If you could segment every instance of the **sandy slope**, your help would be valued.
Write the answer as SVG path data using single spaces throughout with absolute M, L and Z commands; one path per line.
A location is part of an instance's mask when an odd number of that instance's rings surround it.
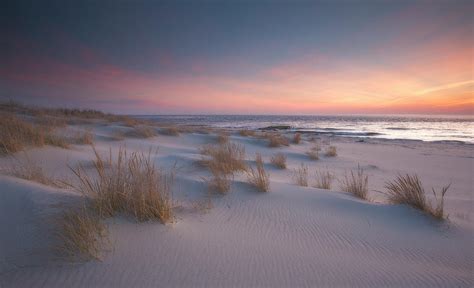
M 127 149 L 143 149 L 158 146 L 159 151 L 155 158 L 157 165 L 168 167 L 177 163 L 179 171 L 174 190 L 175 198 L 182 204 L 176 210 L 178 217 L 175 224 L 165 226 L 157 223 L 138 224 L 120 217 L 108 221 L 114 248 L 105 255 L 103 262 L 71 263 L 55 258 L 51 248 L 54 244 L 52 220 L 61 208 L 57 204 L 67 205 L 79 201 L 75 193 L 0 175 L 0 287 L 470 287 L 474 285 L 473 266 L 474 259 L 472 214 L 473 176 L 473 147 L 464 145 L 399 141 L 371 141 L 360 143 L 346 139 L 333 139 L 332 143 L 338 147 L 339 156 L 311 162 L 304 154 L 310 143 L 275 149 L 267 148 L 262 140 L 233 136 L 231 140 L 245 144 L 250 164 L 256 151 L 261 152 L 266 162 L 274 152 L 281 151 L 288 155 L 289 170 L 278 170 L 266 165 L 271 174 L 271 192 L 259 193 L 246 183 L 244 174 L 237 177 L 229 195 L 213 197 L 213 208 L 207 213 L 194 209 L 192 203 L 205 197 L 207 189 L 201 178 L 209 174 L 192 163 L 201 157 L 196 149 L 202 144 L 212 142 L 215 136 L 202 134 L 185 134 L 178 137 L 161 136 L 148 140 L 129 139 L 117 143 L 106 139 L 111 127 L 96 127 L 97 148 L 104 153 L 126 143 Z M 291 170 L 302 162 L 310 165 L 310 171 L 326 167 L 339 176 L 360 164 L 370 174 L 370 190 L 382 190 L 384 181 L 391 179 L 399 172 L 417 172 L 428 189 L 453 182 L 446 200 L 450 221 L 440 224 L 407 207 L 383 204 L 384 196 L 371 191 L 374 202 L 362 201 L 338 190 L 338 185 L 331 191 L 294 186 L 291 182 Z M 89 146 L 76 146 L 70 150 L 51 148 L 33 149 L 28 156 L 41 163 L 50 174 L 60 177 L 68 176 L 67 164 L 90 161 L 93 157 Z M 11 159 L 0 159 L 1 166 L 7 166 Z

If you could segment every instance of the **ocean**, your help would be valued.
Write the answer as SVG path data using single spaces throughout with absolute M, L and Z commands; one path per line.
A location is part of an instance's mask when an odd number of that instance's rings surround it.
M 319 116 L 261 115 L 148 115 L 138 117 L 160 122 L 171 122 L 180 124 L 197 125 L 235 129 L 256 129 L 279 125 L 290 126 L 290 131 L 316 132 L 322 134 L 351 137 L 366 137 L 371 138 L 416 140 L 427 141 L 456 142 L 474 144 L 474 116 L 454 116 L 398 115 L 378 116 L 368 115 L 339 116 L 323 115 Z

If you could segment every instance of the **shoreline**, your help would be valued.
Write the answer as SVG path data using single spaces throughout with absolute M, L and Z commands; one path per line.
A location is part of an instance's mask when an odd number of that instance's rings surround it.
M 474 123 L 474 118 L 465 118 L 441 119 L 435 118 L 427 122 L 423 118 L 419 118 L 414 122 L 402 122 L 404 125 L 397 125 L 390 127 L 390 117 L 380 118 L 376 118 L 377 121 L 370 120 L 360 120 L 348 118 L 344 118 L 340 119 L 335 116 L 326 116 L 333 120 L 323 119 L 322 121 L 319 116 L 309 116 L 302 118 L 299 116 L 283 116 L 290 119 L 283 120 L 279 119 L 280 116 L 262 116 L 254 115 L 250 116 L 234 115 L 202 115 L 196 116 L 169 115 L 165 116 L 132 116 L 138 119 L 145 119 L 157 123 L 173 123 L 180 126 L 197 126 L 221 129 L 227 129 L 232 131 L 245 130 L 291 132 L 320 135 L 326 134 L 330 136 L 339 136 L 359 138 L 365 138 L 403 140 L 418 140 L 428 142 L 446 142 L 461 143 L 470 145 L 474 144 L 474 135 L 452 135 L 451 138 L 442 139 L 437 135 L 442 135 L 446 133 L 455 133 L 444 127 L 451 122 L 461 126 L 455 129 L 467 129 L 468 123 Z M 239 123 L 239 125 L 227 123 L 233 121 Z M 407 123 L 411 123 L 409 127 L 402 127 Z M 242 119 L 233 119 L 233 117 L 245 117 Z M 422 136 L 415 136 L 420 133 L 426 134 Z M 191 123 L 193 120 L 200 123 Z M 437 123 L 434 127 L 431 123 Z M 366 119 L 371 119 L 368 115 Z M 421 125 L 429 125 L 426 127 Z
M 390 142 L 402 144 L 402 142 L 424 143 L 429 144 L 441 144 L 464 145 L 471 147 L 474 147 L 474 143 L 456 140 L 434 140 L 432 141 L 416 139 L 394 138 L 372 137 L 369 135 L 342 135 L 330 132 L 310 131 L 302 129 L 296 129 L 292 128 L 284 129 L 276 129 L 271 126 L 260 128 L 225 127 L 216 126 L 208 124 L 191 124 L 167 122 L 156 122 L 162 125 L 172 125 L 180 127 L 187 127 L 207 129 L 219 129 L 235 133 L 244 130 L 248 130 L 256 132 L 260 131 L 267 132 L 279 132 L 283 134 L 293 134 L 298 133 L 318 137 L 325 137 L 335 139 L 351 139 L 356 141 L 354 142 L 369 142 L 373 141 L 386 142 Z M 366 132 L 375 135 L 384 135 L 376 132 Z M 333 128 L 325 128 L 328 129 L 335 129 Z

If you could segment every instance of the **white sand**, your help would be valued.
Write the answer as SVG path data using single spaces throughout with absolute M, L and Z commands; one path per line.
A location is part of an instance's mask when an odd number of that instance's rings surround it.
M 124 144 L 130 150 L 147 150 L 151 147 L 160 147 L 155 159 L 158 166 L 169 167 L 177 163 L 179 170 L 174 188 L 175 199 L 182 205 L 176 209 L 176 223 L 167 226 L 154 222 L 138 223 L 126 218 L 108 219 L 113 249 L 105 254 L 102 262 L 72 263 L 57 258 L 50 248 L 54 246 L 54 216 L 64 207 L 81 199 L 74 192 L 50 187 L 7 176 L 0 176 L 0 287 L 282 287 L 473 287 L 473 240 L 473 145 L 371 140 L 359 144 L 351 139 L 333 139 L 332 144 L 337 146 L 339 155 L 334 158 L 323 157 L 318 161 L 310 161 L 304 153 L 312 144 L 308 142 L 283 148 L 268 148 L 263 140 L 232 135 L 231 141 L 245 144 L 248 160 L 252 164 L 255 152 L 261 152 L 266 163 L 274 152 L 284 152 L 288 157 L 289 170 L 279 170 L 267 165 L 271 180 L 270 193 L 259 193 L 248 184 L 244 175 L 237 176 L 228 195 L 212 197 L 213 207 L 207 214 L 192 208 L 194 202 L 205 199 L 207 188 L 201 177 L 209 176 L 208 171 L 192 164 L 199 157 L 199 145 L 215 141 L 215 136 L 202 134 L 183 134 L 177 137 L 159 136 L 148 140 L 134 139 L 111 141 L 107 138 L 113 127 L 97 126 L 94 130 L 97 149 L 105 153 Z M 383 183 L 399 173 L 418 173 L 428 192 L 451 182 L 452 186 L 446 197 L 446 205 L 449 221 L 441 224 L 406 206 L 385 204 L 384 196 L 372 190 L 383 190 Z M 337 181 L 332 191 L 292 185 L 291 169 L 299 166 L 302 161 L 310 167 L 310 175 L 316 169 L 327 168 L 338 176 L 360 164 L 370 176 L 369 185 L 373 202 L 362 201 L 340 191 Z M 29 157 L 43 166 L 46 172 L 57 177 L 71 177 L 66 165 L 90 161 L 94 158 L 89 146 L 74 146 L 69 150 L 50 147 L 29 150 Z M 0 158 L 0 166 L 7 167 L 12 159 Z

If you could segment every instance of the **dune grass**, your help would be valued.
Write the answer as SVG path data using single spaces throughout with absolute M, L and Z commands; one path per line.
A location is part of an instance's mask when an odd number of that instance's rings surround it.
M 180 129 L 178 127 L 174 126 L 169 126 L 171 127 L 166 127 L 160 130 L 160 134 L 168 136 L 179 136 L 180 133 Z
M 336 146 L 329 146 L 326 151 L 325 155 L 328 157 L 333 157 L 337 156 L 337 150 Z
M 368 175 L 366 175 L 364 170 L 359 166 L 356 171 L 351 170 L 349 174 L 347 172 L 341 182 L 341 190 L 347 192 L 348 192 L 361 199 L 368 200 Z
M 234 173 L 238 172 L 247 171 L 248 168 L 245 162 L 245 148 L 243 145 L 229 142 L 224 142 L 217 144 L 208 144 L 200 148 L 200 152 L 204 157 L 198 162 L 202 165 L 208 168 L 212 175 L 212 177 L 204 180 L 208 183 L 209 190 L 221 194 L 225 194 L 230 191 L 232 179 L 233 179 Z
M 436 201 L 435 207 L 427 200 L 424 188 L 420 180 L 416 174 L 411 175 L 407 174 L 405 175 L 398 175 L 394 181 L 390 181 L 386 183 L 385 187 L 387 191 L 386 194 L 390 203 L 397 204 L 405 204 L 422 211 L 432 216 L 436 219 L 441 220 L 445 218 L 444 209 L 444 197 L 450 187 L 450 184 L 442 188 L 440 193 L 440 197 L 439 199 L 433 187 L 432 191 Z
M 62 136 L 54 134 L 54 131 L 46 127 L 43 127 L 44 134 L 45 144 L 48 145 L 59 147 L 65 149 L 66 149 L 70 148 L 70 144 L 71 144 L 70 140 L 69 140 Z
M 69 148 L 69 143 L 62 137 L 58 136 L 53 133 L 54 127 L 35 125 L 20 118 L 14 115 L 8 114 L 0 114 L 0 154 L 12 154 L 23 150 L 28 147 L 40 147 L 46 145 L 50 145 L 65 148 Z
M 35 161 L 34 162 L 25 151 L 23 159 L 14 158 L 15 161 L 9 169 L 6 169 L 6 174 L 19 178 L 39 183 L 45 185 L 56 187 L 62 187 L 65 186 L 60 184 L 62 183 L 53 179 L 53 178 L 46 174 L 42 167 Z
M 224 174 L 232 174 L 236 172 L 247 171 L 247 166 L 245 162 L 245 147 L 240 144 L 229 142 L 226 143 L 213 145 L 206 145 L 200 148 L 200 153 L 205 157 L 199 162 L 203 165 L 207 167 L 212 170 L 217 170 Z
M 138 120 L 130 117 L 125 117 L 121 118 L 113 119 L 116 120 L 120 122 L 125 126 L 130 127 L 134 127 L 141 124 L 142 123 Z
M 133 126 L 132 129 L 126 132 L 125 135 L 129 137 L 140 138 L 149 138 L 157 136 L 157 131 L 154 127 L 139 125 L 141 126 Z
M 287 158 L 285 154 L 281 153 L 275 153 L 271 158 L 271 163 L 275 166 L 280 169 L 286 169 L 286 162 Z
M 99 119 L 103 119 L 116 115 L 107 114 L 100 111 L 91 109 L 61 108 L 50 108 L 31 106 L 24 105 L 20 103 L 15 101 L 10 100 L 6 101 L 0 102 L 0 111 L 12 113 L 17 113 L 26 115 L 30 115 L 36 117 L 51 117 L 62 118 L 62 119 L 74 117 L 78 118 Z
M 0 112 L 12 114 L 33 116 L 37 124 L 52 127 L 65 127 L 67 123 L 71 124 L 84 123 L 97 123 L 97 121 L 119 122 L 126 126 L 131 127 L 139 125 L 148 125 L 152 123 L 147 120 L 133 118 L 125 115 L 118 115 L 106 113 L 98 110 L 90 109 L 64 108 L 49 108 L 33 106 L 28 106 L 11 100 L 0 102 Z
M 293 136 L 292 143 L 297 144 L 299 144 L 301 141 L 301 133 L 295 133 Z
M 222 144 L 228 143 L 229 141 L 229 135 L 227 133 L 221 132 L 222 133 L 218 133 L 217 138 L 217 143 Z
M 244 130 L 239 130 L 239 135 L 244 137 L 255 136 L 255 131 L 251 130 L 243 129 Z
M 57 248 L 60 253 L 71 259 L 83 261 L 92 260 L 92 258 L 99 261 L 104 244 L 108 243 L 108 231 L 106 225 L 102 223 L 100 217 L 84 207 L 83 208 L 71 210 L 63 213 L 58 220 L 57 227 L 57 235 L 60 241 L 59 245 Z
M 292 177 L 295 184 L 299 186 L 307 187 L 308 185 L 308 167 L 302 163 L 301 163 L 300 167 L 294 169 L 293 171 L 293 175 Z
M 9 154 L 17 152 L 23 150 L 27 146 L 43 146 L 45 143 L 44 135 L 37 129 L 31 124 L 18 118 L 18 117 L 11 115 L 4 114 L 0 115 L 1 119 L 0 124 L 0 154 Z
M 306 155 L 312 160 L 319 160 L 319 152 L 316 150 L 310 150 L 306 152 Z
M 330 172 L 326 170 L 327 171 L 316 171 L 315 174 L 315 182 L 314 187 L 316 188 L 330 190 L 331 188 L 332 182 L 334 178 L 334 175 L 330 173 Z
M 70 185 L 88 198 L 92 207 L 97 214 L 103 217 L 113 216 L 120 212 L 134 217 L 137 221 L 158 220 L 163 223 L 170 222 L 173 218 L 173 205 L 171 187 L 174 177 L 174 171 L 168 172 L 156 168 L 151 157 L 151 151 L 147 154 L 140 152 L 128 153 L 125 148 L 120 148 L 115 159 L 110 151 L 109 159 L 103 159 L 93 147 L 96 158 L 94 162 L 94 170 L 96 175 L 90 176 L 82 165 L 71 169 L 79 183 Z
M 268 192 L 269 190 L 269 174 L 265 171 L 264 164 L 263 160 L 260 153 L 256 153 L 256 169 L 249 167 L 248 172 L 248 182 L 255 187 L 258 191 L 263 192 Z
M 77 144 L 82 145 L 92 145 L 94 140 L 94 136 L 90 130 L 86 130 L 77 133 L 74 138 L 74 142 Z
M 281 135 L 278 133 L 269 133 L 265 136 L 268 140 L 268 146 L 272 148 L 275 148 L 283 146 L 289 146 L 289 141 L 285 136 Z
M 108 137 L 111 141 L 121 141 L 125 139 L 127 134 L 124 130 L 120 129 L 116 129 L 118 130 L 114 130 Z
M 207 183 L 208 183 L 208 187 L 211 192 L 216 192 L 220 194 L 225 194 L 230 191 L 231 185 L 231 181 L 232 175 L 223 173 L 223 172 L 213 165 L 209 166 L 212 176 L 212 178 L 206 179 Z
M 108 159 L 101 156 L 92 145 L 96 159 L 94 161 L 94 175 L 90 175 L 82 165 L 70 169 L 77 178 L 77 183 L 68 185 L 86 197 L 86 204 L 80 209 L 75 209 L 64 213 L 58 221 L 58 235 L 61 241 L 58 248 L 62 254 L 81 260 L 99 259 L 104 243 L 108 241 L 107 236 L 107 228 L 100 220 L 105 217 L 109 217 L 121 213 L 132 217 L 138 221 L 157 220 L 165 224 L 173 219 L 173 205 L 171 187 L 174 177 L 174 171 L 168 172 L 155 168 L 151 155 L 151 149 L 148 154 L 140 152 L 128 153 L 125 148 L 120 148 L 114 159 L 110 149 Z
M 306 155 L 312 160 L 319 160 L 319 152 L 321 149 L 319 145 L 316 144 L 312 146 L 309 151 L 306 152 Z

